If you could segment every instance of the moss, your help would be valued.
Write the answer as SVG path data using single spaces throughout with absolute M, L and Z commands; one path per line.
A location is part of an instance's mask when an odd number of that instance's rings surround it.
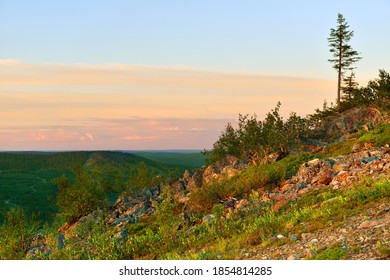
M 383 146 L 387 144 L 390 144 L 390 124 L 383 124 L 376 129 L 372 131 L 366 133 L 359 137 L 358 142 L 361 143 L 371 143 L 375 145 L 376 146 Z
M 328 248 L 320 252 L 313 258 L 311 259 L 318 260 L 339 260 L 346 256 L 348 252 L 346 248 L 338 247 L 336 248 Z
M 390 256 L 390 244 L 389 242 L 381 241 L 376 244 L 377 252 L 382 255 L 386 256 Z
M 327 146 L 322 153 L 323 156 L 327 157 L 331 157 L 343 155 L 346 155 L 350 153 L 354 144 L 354 142 L 336 142 Z

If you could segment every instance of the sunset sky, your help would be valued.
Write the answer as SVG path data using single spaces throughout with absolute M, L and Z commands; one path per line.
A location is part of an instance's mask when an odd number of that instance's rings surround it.
M 280 101 L 282 114 L 287 117 L 292 110 L 303 117 L 322 105 L 324 101 L 333 102 L 336 96 L 336 73 L 328 61 L 330 55 L 327 40 L 331 28 L 336 26 L 337 13 L 342 13 L 355 33 L 351 43 L 354 49 L 360 52 L 363 59 L 357 63 L 356 76 L 362 86 L 378 75 L 378 69 L 390 70 L 390 38 L 387 34 L 390 27 L 390 1 L 231 1 L 227 0 L 149 1 L 114 0 L 44 1 L 0 0 L 0 150 L 129 150 L 152 149 L 210 149 L 228 122 L 235 122 L 239 113 L 254 114 L 261 118 Z

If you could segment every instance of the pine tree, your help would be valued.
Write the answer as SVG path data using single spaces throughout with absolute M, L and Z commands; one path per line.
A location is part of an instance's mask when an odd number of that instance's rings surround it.
M 342 90 L 344 95 L 344 99 L 347 100 L 351 100 L 351 99 L 353 96 L 354 91 L 357 90 L 358 86 L 358 84 L 355 79 L 355 73 L 351 71 L 350 75 L 344 77 L 343 80 L 344 86 L 341 87 Z
M 336 29 L 332 28 L 328 39 L 330 50 L 334 58 L 327 60 L 333 64 L 333 68 L 337 70 L 338 76 L 337 101 L 340 104 L 341 94 L 341 84 L 346 71 L 348 70 L 352 70 L 356 67 L 352 67 L 352 63 L 353 64 L 361 59 L 358 52 L 352 49 L 352 48 L 348 43 L 353 36 L 354 32 L 349 30 L 349 26 L 342 14 L 338 14 L 338 17 L 337 21 L 338 25 Z

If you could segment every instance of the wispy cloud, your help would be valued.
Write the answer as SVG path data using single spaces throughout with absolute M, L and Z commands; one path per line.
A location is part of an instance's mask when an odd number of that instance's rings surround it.
M 0 65 L 3 66 L 9 66 L 22 65 L 22 62 L 20 60 L 14 59 L 0 59 Z
M 115 119 L 93 118 L 91 119 L 71 119 L 67 120 L 67 125 L 60 125 L 57 127 L 52 125 L 20 126 L 2 126 L 0 132 L 0 147 L 9 149 L 17 150 L 27 146 L 31 149 L 49 150 L 78 149 L 88 150 L 101 149 L 160 149 L 165 148 L 169 149 L 189 147 L 203 149 L 211 146 L 220 133 L 225 124 L 232 120 L 226 119 L 183 119 L 179 118 L 173 119 L 153 119 L 141 118 Z M 206 128 L 202 130 L 192 129 L 196 124 Z
M 257 113 L 260 117 L 276 105 L 277 101 L 281 101 L 284 115 L 293 110 L 302 115 L 312 112 L 314 108 L 321 106 L 324 99 L 332 101 L 334 86 L 333 81 L 288 77 L 282 77 L 252 74 L 214 72 L 176 67 L 153 67 L 110 64 L 95 65 L 73 64 L 30 64 L 8 59 L 0 61 L 0 146 L 18 149 L 24 144 L 27 149 L 38 147 L 55 147 L 59 145 L 83 149 L 87 147 L 108 149 L 129 147 L 129 142 L 139 148 L 146 145 L 164 148 L 174 148 L 180 145 L 184 148 L 211 146 L 227 122 L 235 119 L 239 113 Z M 10 137 L 16 141 L 9 141 Z

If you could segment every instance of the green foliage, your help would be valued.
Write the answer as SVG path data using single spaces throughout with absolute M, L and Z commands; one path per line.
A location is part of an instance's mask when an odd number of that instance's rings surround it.
M 173 151 L 175 152 L 163 151 L 132 151 L 132 153 L 154 161 L 175 166 L 180 168 L 181 172 L 184 172 L 185 169 L 197 168 L 203 166 L 206 162 L 207 157 L 201 152 L 189 151 L 179 152 Z
M 236 157 L 241 157 L 242 152 L 240 149 L 240 140 L 237 132 L 229 122 L 225 128 L 225 130 L 217 141 L 213 145 L 213 151 L 204 153 L 210 157 L 210 162 L 215 162 L 223 158 L 227 155 L 238 156 Z
M 314 129 L 318 127 L 322 122 L 330 117 L 334 116 L 338 114 L 338 110 L 336 106 L 332 103 L 329 106 L 325 99 L 322 109 L 316 108 L 314 113 L 307 116 L 307 120 L 308 126 L 312 129 Z
M 63 176 L 53 180 L 53 182 L 57 185 L 59 190 L 57 196 L 56 203 L 59 210 L 59 216 L 66 222 L 71 223 L 77 220 L 77 219 L 90 213 L 97 209 L 101 208 L 107 204 L 106 195 L 103 186 L 96 176 L 89 172 L 81 170 L 81 167 L 75 167 L 75 184 L 70 183 L 67 177 Z
M 380 254 L 385 256 L 389 256 L 390 254 L 390 243 L 385 241 L 378 241 L 376 245 L 377 251 Z
M 123 253 L 121 249 L 122 243 L 117 238 L 113 237 L 114 231 L 105 223 L 105 213 L 101 210 L 97 210 L 77 223 L 77 227 L 73 228 L 66 237 L 63 249 L 58 249 L 56 244 L 57 238 L 57 233 L 53 231 L 51 239 L 54 241 L 51 245 L 54 250 L 52 254 L 43 258 L 56 259 L 61 259 L 78 260 L 82 259 L 99 260 L 114 260 L 123 258 Z
M 386 111 L 390 109 L 390 74 L 383 69 L 380 69 L 378 77 L 368 82 L 367 86 L 358 88 L 357 84 L 354 80 L 354 76 L 345 77 L 345 86 L 342 87 L 344 94 L 339 102 L 335 105 L 331 104 L 329 107 L 325 101 L 322 109 L 316 109 L 314 114 L 309 115 L 308 122 L 311 127 L 315 127 L 329 117 L 335 116 L 349 109 L 357 107 L 360 108 L 374 107 Z
M 54 197 L 56 194 L 56 186 L 51 182 L 52 178 L 58 177 L 62 174 L 58 171 L 44 170 L 46 171 L 36 170 L 27 170 L 23 172 L 17 171 L 1 170 L 0 177 L 0 211 L 9 209 L 9 207 L 23 207 L 25 210 L 27 215 L 30 215 L 35 212 L 41 220 L 51 221 L 53 217 L 53 213 L 57 211 L 48 200 L 48 197 Z M 3 219 L 2 215 L 0 213 L 0 224 L 2 223 Z
M 92 152 L 64 152 L 60 153 L 42 152 L 16 152 L 12 153 L 0 153 L 0 170 L 17 171 L 27 171 L 25 170 L 34 171 L 44 169 L 54 170 L 58 170 L 62 171 L 75 165 L 80 165 L 87 160 Z
M 355 74 L 352 70 L 349 76 L 345 76 L 343 79 L 344 86 L 341 87 L 342 90 L 344 95 L 342 96 L 342 100 L 346 100 L 351 99 L 354 93 L 358 88 L 358 84 L 355 79 Z
M 246 241 L 251 245 L 258 245 L 266 241 L 270 237 L 278 233 L 282 232 L 283 218 L 279 216 L 269 209 L 268 209 L 262 213 L 256 218 L 251 221 L 252 223 L 248 226 L 246 230 L 247 234 L 247 238 Z
M 321 155 L 327 157 L 331 157 L 349 154 L 351 151 L 355 143 L 370 143 L 376 146 L 380 147 L 390 143 L 390 124 L 382 124 L 375 129 L 371 131 L 366 132 L 362 131 L 351 135 L 348 137 L 352 139 L 357 138 L 355 141 L 337 142 L 327 145 L 321 153 Z
M 377 182 L 373 182 L 370 178 L 366 178 L 362 180 L 352 188 L 346 191 L 346 196 L 350 200 L 355 202 L 359 204 L 362 204 L 385 197 L 390 197 L 390 180 L 385 180 Z
M 376 102 L 377 105 L 383 108 L 385 108 L 389 109 L 390 101 L 390 74 L 383 69 L 379 69 L 379 78 L 373 80 L 369 82 L 367 87 L 370 92 L 371 90 L 372 97 Z
M 212 162 L 218 161 L 228 155 L 234 156 L 256 164 L 261 162 L 272 153 L 278 153 L 278 157 L 283 157 L 288 153 L 290 149 L 299 145 L 301 137 L 306 136 L 308 127 L 306 120 L 298 116 L 293 112 L 285 122 L 279 112 L 281 104 L 280 101 L 275 108 L 268 113 L 263 121 L 258 121 L 256 115 L 251 116 L 247 115 L 239 115 L 238 128 L 235 130 L 229 122 L 219 139 L 214 143 L 213 150 L 209 152 L 210 157 Z
M 230 183 L 221 184 L 216 182 L 213 184 L 209 184 L 198 189 L 194 190 L 190 193 L 190 199 L 191 203 L 190 206 L 192 211 L 199 212 L 207 213 L 212 209 L 215 204 L 224 199 L 230 197 L 237 197 L 242 194 L 242 189 L 240 186 Z
M 138 192 L 142 191 L 144 188 L 152 186 L 156 183 L 155 182 L 154 170 L 150 167 L 148 167 L 143 161 L 137 166 L 131 166 L 129 170 L 129 176 L 127 184 L 127 189 L 131 191 Z
M 390 109 L 390 74 L 383 69 L 379 69 L 379 77 L 373 80 L 369 81 L 366 87 L 357 88 L 356 86 L 347 88 L 347 94 L 340 105 L 339 112 L 353 107 L 370 106 L 374 106 L 380 108 L 386 109 Z
M 358 140 L 359 143 L 371 143 L 375 145 L 376 146 L 383 146 L 387 144 L 390 144 L 390 124 L 382 124 L 384 125 L 380 125 L 377 129 L 364 133 Z
M 347 248 L 337 247 L 335 248 L 328 248 L 318 253 L 313 259 L 316 260 L 339 260 L 343 258 L 347 253 Z
M 353 142 L 337 142 L 327 145 L 322 153 L 325 157 L 331 157 L 349 154 L 350 153 L 353 146 Z
M 23 209 L 19 208 L 13 208 L 3 213 L 4 218 L 4 222 L 0 228 L 0 259 L 24 259 L 30 244 L 39 227 L 39 223 L 35 221 L 34 217 L 31 219 L 29 219 L 26 213 Z

